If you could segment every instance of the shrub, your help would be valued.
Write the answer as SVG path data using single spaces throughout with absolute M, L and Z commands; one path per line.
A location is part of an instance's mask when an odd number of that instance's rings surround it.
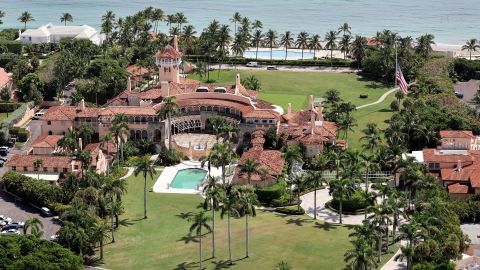
M 398 111 L 400 107 L 399 104 L 400 103 L 396 100 L 393 100 L 390 105 L 390 109 L 393 111 Z
M 29 135 L 29 131 L 28 131 L 24 128 L 12 128 L 9 130 L 11 138 L 12 137 L 16 137 L 19 142 L 26 142 L 28 139 Z
M 295 205 L 291 205 L 293 206 L 280 207 L 275 209 L 276 212 L 291 215 L 301 215 L 305 214 L 305 210 L 303 208 L 297 209 L 299 208 Z
M 343 202 L 342 203 L 342 212 L 345 213 L 358 213 L 362 212 L 369 206 L 373 205 L 374 203 L 373 201 L 369 201 L 365 199 L 363 192 L 365 191 L 357 190 L 352 194 L 353 195 L 349 198 L 345 198 Z M 327 207 L 331 208 L 336 211 L 339 211 L 339 203 L 340 201 L 335 198 L 327 202 Z
M 11 40 L 4 40 L 0 39 L 0 47 L 5 46 L 10 53 L 19 54 L 22 52 L 23 45 L 21 41 Z
M 21 198 L 21 199 L 40 207 L 52 205 L 50 204 L 54 203 L 63 203 L 63 192 L 61 186 L 53 185 L 46 181 L 37 180 L 23 175 L 16 172 L 11 171 L 3 176 L 2 180 L 7 190 L 12 193 Z
M 267 187 L 257 187 L 255 190 L 255 194 L 256 192 L 259 201 L 264 204 L 268 204 L 272 203 L 273 200 L 276 200 L 280 198 L 286 194 L 286 184 L 284 180 L 280 179 L 278 182 L 271 186 Z
M 368 98 L 368 94 L 360 94 L 359 98 L 364 99 Z
M 0 129 L 0 140 L 5 140 L 9 135 L 9 128 L 19 121 L 24 115 L 26 111 L 28 108 L 33 106 L 33 102 L 29 102 L 31 103 L 25 103 L 21 105 L 18 109 L 11 113 L 7 119 L 3 120 L 3 124 L 4 124 L 2 129 Z
M 161 148 L 157 162 L 158 165 L 169 166 L 175 165 L 180 163 L 183 158 L 184 160 L 184 155 L 180 152 L 179 152 L 174 149 L 168 150 L 164 144 Z
M 11 112 L 15 111 L 17 109 L 21 106 L 21 103 L 11 102 L 3 102 L 5 103 L 0 103 L 0 113 Z
M 480 61 L 476 60 L 476 61 L 458 58 L 457 60 L 456 58 L 454 65 L 454 69 L 456 73 L 460 78 L 462 80 L 466 81 L 472 79 L 480 79 Z

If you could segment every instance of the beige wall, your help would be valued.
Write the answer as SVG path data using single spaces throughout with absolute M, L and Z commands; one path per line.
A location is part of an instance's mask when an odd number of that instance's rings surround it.
M 442 139 L 442 149 L 456 149 L 460 150 L 465 149 L 469 149 L 471 148 L 472 140 L 469 138 L 446 138 Z
M 32 147 L 32 154 L 35 155 L 48 155 L 56 151 L 54 147 Z
M 51 132 L 51 135 L 62 135 L 67 134 L 69 130 L 73 128 L 73 121 L 67 121 L 69 120 L 61 121 L 52 121 L 42 120 L 41 131 L 42 129 L 42 135 L 50 135 L 49 133 Z

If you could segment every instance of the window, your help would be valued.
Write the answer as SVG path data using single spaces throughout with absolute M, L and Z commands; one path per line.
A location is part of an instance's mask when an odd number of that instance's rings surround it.
M 58 172 L 58 168 L 56 167 L 53 168 L 53 169 L 56 174 Z
M 51 121 L 47 121 L 47 125 L 51 125 Z
M 262 119 L 262 123 L 267 123 L 267 120 L 266 119 Z
M 273 120 L 269 120 L 269 123 L 273 123 Z
M 49 130 L 48 135 L 53 135 L 52 131 L 50 131 Z
M 68 172 L 68 169 L 67 168 L 63 168 L 63 172 L 66 173 Z
M 440 168 L 440 164 L 438 163 L 429 163 L 429 170 L 439 170 Z
M 43 167 L 43 170 L 44 172 L 48 172 L 48 168 L 47 167 Z
M 27 167 L 23 167 L 23 171 L 28 171 Z
M 74 169 L 77 170 L 79 169 L 79 166 L 78 165 L 74 165 Z
M 16 166 L 12 166 L 12 171 L 16 171 Z
M 35 166 L 34 169 L 35 172 L 38 172 L 38 167 Z

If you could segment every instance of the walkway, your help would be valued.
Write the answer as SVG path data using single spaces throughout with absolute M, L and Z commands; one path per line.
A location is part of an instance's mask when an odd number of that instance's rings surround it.
M 386 99 L 387 96 L 396 91 L 400 88 L 396 87 L 395 87 L 386 92 L 376 101 L 372 103 L 361 105 L 356 107 L 357 110 L 360 109 L 371 106 L 378 104 L 382 102 Z
M 380 270 L 402 270 L 406 269 L 406 262 L 404 261 L 395 261 L 395 257 L 396 259 L 401 252 L 399 248 L 397 251 L 390 259 Z M 403 245 L 405 244 L 403 240 L 401 241 L 401 245 Z
M 122 177 L 119 179 L 125 179 L 129 177 L 134 173 L 135 167 L 128 167 L 128 170 L 126 174 Z

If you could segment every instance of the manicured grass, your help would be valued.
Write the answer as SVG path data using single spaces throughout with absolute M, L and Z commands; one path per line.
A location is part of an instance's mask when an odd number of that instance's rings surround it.
M 355 74 L 351 73 L 317 72 L 270 71 L 262 70 L 227 70 L 219 72 L 221 77 L 217 78 L 218 72 L 213 70 L 210 74 L 210 78 L 215 80 L 220 83 L 235 83 L 235 74 L 239 73 L 243 79 L 251 75 L 255 75 L 261 83 L 262 87 L 258 97 L 269 101 L 286 109 L 289 102 L 292 103 L 292 108 L 297 110 L 308 106 L 308 96 L 322 97 L 327 90 L 332 89 L 336 89 L 340 91 L 343 99 L 351 102 L 356 105 L 361 105 L 370 103 L 376 101 L 383 93 L 387 91 L 387 87 L 372 87 L 372 82 L 366 81 Z M 360 94 L 368 94 L 368 98 L 362 99 L 359 98 Z M 188 77 L 194 79 L 199 79 L 198 75 L 193 74 Z
M 0 121 L 2 121 L 6 119 L 7 117 L 7 113 L 0 113 Z
M 198 212 L 197 208 L 202 201 L 201 196 L 191 195 L 159 194 L 148 192 L 148 219 L 143 220 L 143 179 L 139 177 L 128 177 L 128 192 L 123 199 L 125 213 L 120 218 L 126 220 L 127 226 L 120 227 L 116 234 L 116 243 L 106 245 L 105 258 L 106 263 L 103 267 L 110 269 L 184 269 L 194 266 L 198 267 L 198 243 L 193 241 L 188 236 L 189 223 L 186 218 L 189 213 Z M 250 219 L 250 257 L 245 259 L 245 226 L 244 219 L 232 219 L 232 247 L 234 264 L 230 269 L 273 269 L 274 265 L 282 260 L 289 262 L 295 269 L 342 269 L 344 265 L 343 258 L 344 252 L 351 247 L 348 239 L 349 227 L 319 222 L 314 222 L 309 216 L 286 216 L 268 212 L 258 211 L 257 217 Z M 226 220 L 221 220 L 217 214 L 216 242 L 217 246 L 217 258 L 211 260 L 211 240 L 210 235 L 204 238 L 204 257 L 206 269 L 217 269 L 220 265 L 225 265 L 228 258 L 227 233 Z M 154 180 L 148 180 L 148 190 L 154 184 Z

